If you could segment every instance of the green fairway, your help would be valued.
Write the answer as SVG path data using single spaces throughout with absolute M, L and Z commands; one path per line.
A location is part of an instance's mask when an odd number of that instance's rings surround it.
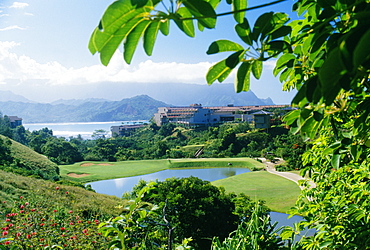
M 224 167 L 231 166 L 236 167 L 259 168 L 264 168 L 263 164 L 249 158 L 204 158 L 200 159 L 171 159 L 149 160 L 128 161 L 116 162 L 81 162 L 70 165 L 60 165 L 61 176 L 64 178 L 84 183 L 100 180 L 119 178 L 147 174 L 171 168 L 177 168 L 192 167 L 196 168 L 213 167 Z
M 263 168 L 265 165 L 250 158 L 203 158 L 199 159 L 169 159 L 128 161 L 116 162 L 82 162 L 71 165 L 65 165 L 59 166 L 63 178 L 84 183 L 100 180 L 119 178 L 147 174 L 171 168 L 186 168 L 228 167 L 246 167 L 251 169 L 256 168 Z M 274 211 L 281 212 L 287 212 L 294 204 L 299 194 L 300 190 L 297 184 L 282 177 L 274 175 L 264 171 L 258 171 L 238 175 L 212 182 L 215 186 L 223 186 L 227 192 L 244 193 L 253 199 L 258 200 L 265 200 L 268 207 Z
M 295 203 L 300 192 L 298 185 L 292 181 L 286 179 L 282 177 L 263 171 L 246 173 L 215 181 L 211 184 L 218 186 L 223 186 L 227 192 L 242 193 L 248 195 L 253 199 L 266 201 L 267 206 L 274 211 L 286 213 Z

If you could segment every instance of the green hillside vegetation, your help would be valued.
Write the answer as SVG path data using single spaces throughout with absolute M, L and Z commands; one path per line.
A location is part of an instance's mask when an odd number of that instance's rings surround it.
M 57 165 L 49 160 L 48 158 L 21 144 L 15 141 L 4 136 L 0 135 L 0 139 L 8 142 L 10 151 L 10 155 L 14 160 L 7 166 L 0 166 L 2 168 L 7 171 L 12 172 L 18 173 L 24 175 L 31 175 L 43 178 L 44 179 L 59 179 L 59 169 Z
M 122 202 L 120 199 L 114 196 L 110 196 L 89 191 L 79 187 L 64 185 L 45 180 L 22 176 L 0 170 L 0 187 L 1 215 L 12 212 L 13 202 L 18 201 L 20 196 L 36 201 L 41 206 L 42 204 L 46 206 L 51 205 L 66 210 L 71 210 L 83 214 L 95 216 L 110 216 L 119 214 L 119 209 L 115 207 Z

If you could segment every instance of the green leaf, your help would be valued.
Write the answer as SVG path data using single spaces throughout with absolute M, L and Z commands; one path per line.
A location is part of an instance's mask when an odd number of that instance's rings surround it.
M 370 41 L 370 30 L 368 30 L 361 38 L 358 43 L 354 51 L 353 58 L 353 63 L 356 68 L 360 65 L 361 65 L 366 61 L 370 60 L 370 45 L 369 47 Z
M 181 18 L 192 18 L 192 15 L 189 10 L 185 7 L 180 7 L 176 13 L 176 18 L 174 18 L 174 20 L 178 27 L 187 35 L 191 37 L 194 37 L 195 35 L 194 25 L 193 20 L 181 20 Z
M 160 30 L 163 35 L 167 36 L 169 34 L 170 22 L 169 20 L 164 20 L 160 22 Z
M 244 91 L 249 91 L 250 87 L 250 80 L 251 64 L 248 60 L 247 62 L 243 62 L 238 69 L 236 78 L 235 79 L 235 91 L 238 93 Z
M 243 23 L 245 15 L 245 11 L 238 12 L 240 11 L 238 10 L 242 10 L 247 8 L 247 0 L 234 0 L 232 1 L 233 11 L 236 11 L 233 15 L 236 22 L 241 23 Z
M 291 33 L 292 29 L 290 26 L 283 26 L 279 28 L 271 33 L 270 38 L 271 36 L 271 40 L 274 40 L 278 38 L 286 36 Z
M 340 165 L 341 154 L 333 154 L 331 161 L 331 164 L 333 168 L 338 169 Z
M 235 26 L 235 30 L 239 37 L 247 44 L 251 46 L 252 46 L 253 42 L 252 41 L 251 35 L 251 31 L 249 23 L 247 19 L 245 17 L 244 20 L 242 23 L 240 23 Z
M 262 73 L 263 63 L 261 60 L 254 60 L 252 64 L 252 72 L 254 76 L 256 79 L 260 79 Z
M 100 52 L 100 58 L 103 64 L 107 65 L 120 44 L 125 38 L 135 27 L 153 8 L 151 1 L 136 1 L 140 6 L 131 4 L 131 1 L 116 1 L 107 8 L 99 24 L 92 34 L 88 46 L 91 53 L 95 54 L 96 52 Z
M 140 39 L 143 35 L 146 29 L 147 29 L 151 22 L 148 20 L 143 20 L 137 25 L 133 31 L 129 33 L 124 44 L 124 58 L 127 63 L 130 64 L 134 53 L 137 47 L 138 43 Z
M 290 112 L 286 115 L 283 117 L 283 121 L 288 125 L 290 125 L 299 118 L 301 111 L 302 110 L 297 109 L 295 110 L 294 110 Z
M 200 0 L 186 0 L 182 2 L 184 5 L 194 17 L 202 17 L 198 19 L 197 19 L 200 24 L 207 28 L 214 28 L 216 24 L 216 14 L 214 9 L 211 4 L 206 1 Z
M 343 74 L 345 74 L 346 70 L 343 64 L 339 48 L 335 48 L 329 55 L 319 71 L 319 79 L 321 83 L 323 96 L 329 101 L 328 105 L 336 97 L 340 89 L 340 85 L 338 83 Z
M 209 54 L 215 54 L 221 52 L 234 51 L 238 51 L 243 50 L 243 47 L 240 45 L 234 42 L 227 40 L 220 40 L 213 42 L 209 47 L 206 53 Z
M 223 60 L 217 63 L 210 68 L 207 73 L 206 78 L 208 85 L 210 85 L 219 78 L 224 79 L 227 74 L 228 76 L 231 72 L 231 70 L 230 68 L 226 66 L 226 59 Z
M 232 54 L 227 58 L 225 63 L 226 63 L 227 66 L 231 69 L 235 68 L 239 63 L 241 60 L 244 54 L 244 50 L 239 50 L 241 51 L 238 51 Z
M 276 63 L 276 65 L 273 71 L 275 77 L 282 69 L 283 69 L 283 67 L 288 65 L 289 64 L 293 64 L 295 59 L 296 59 L 294 55 L 289 53 L 286 53 L 279 57 L 279 58 Z
M 149 24 L 148 28 L 145 30 L 144 37 L 144 47 L 145 51 L 148 56 L 151 56 L 159 29 L 160 29 L 161 22 L 157 21 L 158 22 L 153 22 Z

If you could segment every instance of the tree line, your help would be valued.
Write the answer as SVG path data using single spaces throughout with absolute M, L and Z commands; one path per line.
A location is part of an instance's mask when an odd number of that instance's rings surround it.
M 46 156 L 52 161 L 58 164 L 70 164 L 81 161 L 117 161 L 151 159 L 172 158 L 194 158 L 197 150 L 202 149 L 200 157 L 272 157 L 281 157 L 287 161 L 289 169 L 300 168 L 299 156 L 303 153 L 305 146 L 299 136 L 291 135 L 282 124 L 268 130 L 261 130 L 253 129 L 247 122 L 226 123 L 216 127 L 198 128 L 186 128 L 169 123 L 159 127 L 155 123 L 151 123 L 126 136 L 106 138 L 100 131 L 94 131 L 95 139 L 84 139 L 80 136 L 67 138 L 54 136 L 53 131 L 47 128 L 33 131 L 26 130 L 22 125 L 12 129 L 7 123 L 7 116 L 2 116 L 0 120 L 0 133 L 31 148 L 37 152 Z

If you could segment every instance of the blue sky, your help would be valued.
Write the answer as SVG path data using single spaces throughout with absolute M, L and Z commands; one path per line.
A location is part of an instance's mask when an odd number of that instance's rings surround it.
M 46 102 L 58 99 L 70 99 L 70 96 L 47 93 L 47 89 L 69 86 L 71 90 L 87 88 L 92 84 L 98 82 L 119 82 L 123 84 L 133 84 L 137 82 L 160 82 L 205 84 L 205 76 L 208 68 L 214 63 L 222 59 L 227 55 L 207 56 L 205 52 L 212 41 L 220 39 L 228 39 L 240 42 L 233 32 L 234 23 L 230 17 L 219 17 L 217 29 L 197 33 L 195 38 L 190 38 L 179 31 L 172 22 L 170 35 L 166 37 L 159 35 L 152 57 L 148 57 L 144 54 L 141 45 L 137 50 L 131 65 L 125 64 L 120 53 L 115 54 L 109 66 L 105 67 L 100 64 L 98 55 L 91 55 L 87 48 L 88 41 L 91 33 L 98 23 L 107 6 L 114 1 L 108 0 L 28 0 L 12 1 L 2 0 L 0 4 L 0 90 L 9 90 L 22 95 L 32 100 Z M 276 104 L 285 104 L 290 102 L 294 93 L 285 93 L 281 91 L 281 83 L 271 75 L 273 61 L 265 65 L 264 75 L 260 81 L 253 81 L 251 88 L 256 95 L 261 98 L 271 97 Z M 265 11 L 290 11 L 292 0 L 263 10 L 248 12 L 249 16 L 252 20 Z M 270 1 L 249 0 L 249 7 Z M 234 82 L 232 76 L 224 82 Z

